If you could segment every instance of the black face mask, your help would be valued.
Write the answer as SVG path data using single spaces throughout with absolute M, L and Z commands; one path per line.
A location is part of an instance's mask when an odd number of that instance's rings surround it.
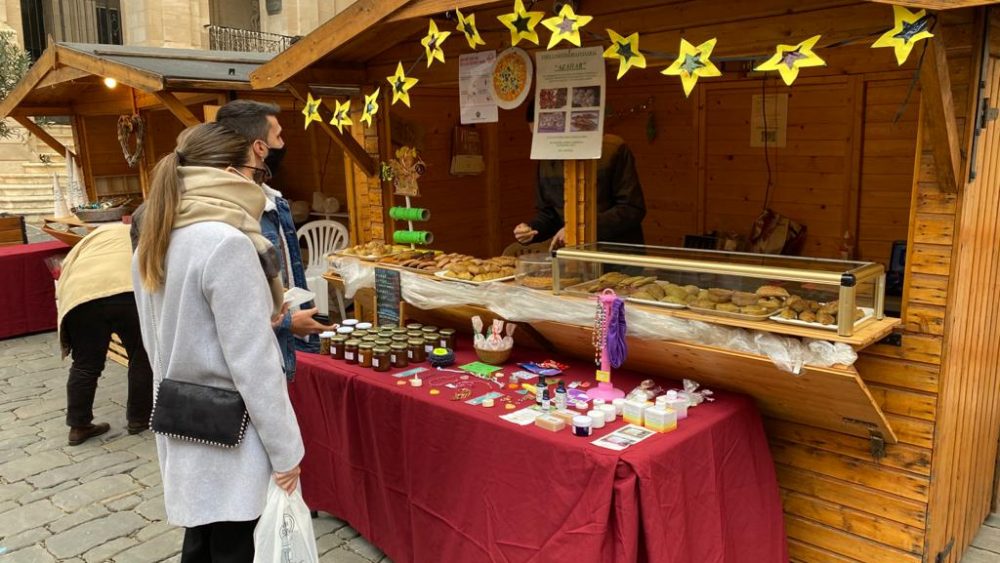
M 264 160 L 264 163 L 272 176 L 277 173 L 281 163 L 286 153 L 286 147 L 277 148 L 268 146 L 268 153 Z

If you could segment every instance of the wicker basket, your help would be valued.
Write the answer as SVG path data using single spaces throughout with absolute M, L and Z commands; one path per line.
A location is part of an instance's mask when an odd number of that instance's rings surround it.
M 125 206 L 118 206 L 105 209 L 82 209 L 78 208 L 73 211 L 76 216 L 81 220 L 88 223 L 99 223 L 106 222 L 119 221 L 129 208 Z
M 475 348 L 475 351 L 480 361 L 484 363 L 496 366 L 504 364 L 510 357 L 512 350 L 512 348 L 497 351 Z

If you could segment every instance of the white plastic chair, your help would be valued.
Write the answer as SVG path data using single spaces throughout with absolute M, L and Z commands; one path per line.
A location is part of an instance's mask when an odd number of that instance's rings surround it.
M 326 257 L 333 252 L 346 248 L 349 242 L 349 237 L 347 229 L 344 225 L 336 221 L 328 220 L 318 220 L 304 224 L 297 232 L 298 240 L 305 238 L 308 256 L 304 261 L 305 275 L 308 288 L 316 294 L 315 302 L 320 314 L 329 316 L 329 296 L 327 283 L 323 276 L 327 269 Z M 342 291 L 336 290 L 337 303 L 341 319 L 346 318 L 345 300 Z

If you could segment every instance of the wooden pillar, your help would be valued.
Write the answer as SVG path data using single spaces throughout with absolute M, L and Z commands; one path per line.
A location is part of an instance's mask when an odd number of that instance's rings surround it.
M 91 162 L 86 127 L 86 117 L 77 115 L 73 117 L 72 125 L 74 144 L 78 158 L 78 164 L 82 172 L 87 195 L 89 200 L 96 200 L 97 194 Z
M 564 209 L 566 242 L 567 246 L 597 242 L 596 184 L 597 176 L 597 160 L 566 160 L 564 164 Z
M 382 181 L 380 172 L 381 162 L 388 162 L 393 156 L 391 129 L 391 96 L 388 89 L 383 88 L 378 101 L 380 108 L 377 118 L 378 161 L 375 179 L 381 189 L 381 214 L 384 227 L 383 233 L 385 241 L 391 243 L 395 228 L 394 223 L 389 216 L 389 209 L 393 204 L 393 187 L 391 182 Z

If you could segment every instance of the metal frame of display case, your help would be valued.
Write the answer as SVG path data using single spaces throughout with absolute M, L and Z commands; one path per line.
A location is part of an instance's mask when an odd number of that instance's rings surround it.
M 822 284 L 839 286 L 839 301 L 837 335 L 842 336 L 851 336 L 855 330 L 854 315 L 856 289 L 859 283 L 873 282 L 875 320 L 884 319 L 884 302 L 886 279 L 884 268 L 881 264 L 857 262 L 858 267 L 843 271 L 830 271 L 769 265 L 717 262 L 706 260 L 674 258 L 645 255 L 650 250 L 662 250 L 674 252 L 706 254 L 756 261 L 780 256 L 722 251 L 622 244 L 614 243 L 617 247 L 631 247 L 637 249 L 637 254 L 627 254 L 587 249 L 604 243 L 593 243 L 572 247 L 561 248 L 553 252 L 553 293 L 561 294 L 560 278 L 563 262 L 570 260 L 582 262 L 658 269 L 670 271 L 738 276 L 760 279 Z M 786 256 L 779 257 L 791 261 L 837 263 L 844 263 L 849 261 Z

